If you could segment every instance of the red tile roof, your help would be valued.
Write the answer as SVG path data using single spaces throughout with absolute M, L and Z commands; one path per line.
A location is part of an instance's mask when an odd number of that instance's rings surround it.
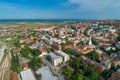
M 18 80 L 17 73 L 18 72 L 11 72 L 10 79 L 11 80 Z

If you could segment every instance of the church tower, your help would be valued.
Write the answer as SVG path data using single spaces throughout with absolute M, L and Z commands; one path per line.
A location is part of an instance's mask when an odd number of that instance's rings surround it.
M 91 37 L 90 35 L 89 42 L 89 46 L 93 44 L 92 43 Z

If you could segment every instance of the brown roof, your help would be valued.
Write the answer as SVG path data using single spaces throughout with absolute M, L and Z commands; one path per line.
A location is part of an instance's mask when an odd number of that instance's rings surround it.
M 86 46 L 80 45 L 82 46 L 78 46 L 75 48 L 79 50 L 77 51 L 80 51 L 82 53 L 87 53 L 93 50 L 93 49 L 88 46 Z
M 25 68 L 28 68 L 28 64 L 27 63 L 23 63 L 22 66 L 23 70 Z
M 112 73 L 112 76 L 107 80 L 120 80 L 120 72 L 116 72 Z
M 39 51 L 42 53 L 46 52 L 45 53 L 48 51 L 43 48 L 39 48 Z
M 78 39 L 80 39 L 86 37 L 82 34 L 78 36 L 75 37 Z
M 18 80 L 17 73 L 18 72 L 11 72 L 10 76 L 10 80 Z
M 86 59 L 84 59 L 85 57 L 84 58 L 83 56 L 79 58 L 84 61 L 90 66 L 95 66 L 98 70 L 101 74 L 105 69 L 105 67 L 95 61 L 91 60 L 86 58 Z

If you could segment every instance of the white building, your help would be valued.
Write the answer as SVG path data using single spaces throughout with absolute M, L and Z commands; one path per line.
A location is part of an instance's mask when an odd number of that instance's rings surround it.
M 21 78 L 21 80 L 36 80 L 36 79 L 31 70 L 32 69 L 28 69 L 24 71 L 22 71 L 20 72 Z
M 69 59 L 69 55 L 62 51 L 58 51 L 58 54 L 63 57 L 64 62 L 68 61 Z
M 93 44 L 92 43 L 91 37 L 90 35 L 89 42 L 89 46 Z
M 58 66 L 62 61 L 62 57 L 60 56 L 58 56 L 53 53 L 51 53 L 47 54 L 51 57 L 52 64 L 55 66 Z
M 120 49 L 120 42 L 118 42 L 117 44 L 116 42 L 116 47 Z
M 39 75 L 40 73 L 42 77 L 41 76 L 41 80 L 58 80 L 58 78 L 52 74 L 52 73 L 48 67 L 46 66 L 44 67 L 43 67 L 37 70 L 39 71 L 35 71 L 37 72 L 35 73 Z

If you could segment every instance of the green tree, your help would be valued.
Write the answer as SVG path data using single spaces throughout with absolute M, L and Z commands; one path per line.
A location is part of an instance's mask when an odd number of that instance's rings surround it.
M 69 50 L 71 49 L 66 48 L 68 49 L 63 49 L 63 53 L 64 52 L 69 55 L 74 54 Z
M 41 54 L 39 50 L 37 49 L 32 49 L 31 52 L 33 56 L 39 56 Z
M 65 67 L 62 71 L 63 74 L 69 78 L 73 73 L 74 71 L 75 70 L 70 67 Z
M 55 52 L 55 49 L 53 48 L 51 48 L 50 51 Z
M 80 59 L 76 58 L 74 58 L 72 62 L 72 64 L 71 64 L 74 69 L 78 70 L 80 66 Z
M 65 43 L 61 43 L 62 49 L 63 51 L 65 44 Z
M 15 47 L 19 47 L 20 45 L 19 40 L 15 39 L 17 40 L 14 40 L 14 45 Z
M 19 59 L 17 55 L 15 57 L 12 53 L 12 60 L 10 69 L 15 72 L 18 72 L 18 74 L 21 70 L 21 65 L 20 67 Z
M 120 41 L 120 36 L 119 37 L 118 35 L 117 40 Z
M 94 51 L 92 51 L 87 54 L 85 56 L 91 59 L 97 61 L 95 62 L 100 62 L 98 53 Z
M 106 80 L 111 76 L 112 72 L 111 70 L 104 70 L 102 74 L 103 78 Z
M 33 58 L 28 64 L 35 72 L 39 67 L 40 69 L 42 65 L 42 61 L 41 58 L 33 57 Z
M 77 43 L 76 46 L 83 45 L 84 43 L 85 42 L 81 41 Z
M 91 80 L 99 80 L 99 75 L 97 69 L 94 67 L 89 67 L 88 70 L 88 74 L 89 72 L 88 78 Z
M 25 46 L 25 47 L 21 49 L 20 53 L 21 53 L 23 57 L 28 58 L 29 58 L 30 53 L 31 49 L 29 47 Z
M 41 80 L 41 75 L 37 75 L 37 80 Z

